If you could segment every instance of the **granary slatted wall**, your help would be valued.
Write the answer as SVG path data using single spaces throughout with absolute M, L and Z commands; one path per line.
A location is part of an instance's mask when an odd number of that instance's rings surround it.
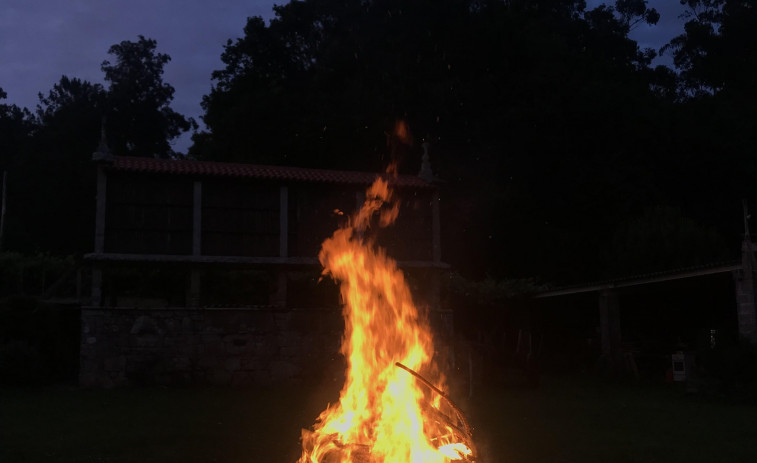
M 279 255 L 280 224 L 279 215 L 279 186 L 270 182 L 256 183 L 233 181 L 205 180 L 202 185 L 202 254 L 220 256 L 273 257 Z
M 364 200 L 364 191 L 377 174 L 251 165 L 114 157 L 99 165 L 99 188 L 95 251 L 87 257 L 95 264 L 95 280 L 104 282 L 93 287 L 93 306 L 105 302 L 102 291 L 123 286 L 119 269 L 147 262 L 157 271 L 155 264 L 176 264 L 173 273 L 189 273 L 189 289 L 178 296 L 151 298 L 150 304 L 160 300 L 184 301 L 187 306 L 227 304 L 288 306 L 288 282 L 295 287 L 303 281 L 296 272 L 319 273 L 317 257 L 321 243 L 335 231 Z M 401 176 L 392 180 L 401 202 L 400 214 L 396 224 L 386 229 L 370 231 L 378 243 L 403 265 L 417 269 L 437 269 L 443 267 L 439 253 L 438 196 L 432 184 L 413 176 Z M 258 288 L 253 297 L 230 296 L 233 291 L 213 291 L 227 285 L 222 282 L 239 279 L 239 271 L 254 272 L 255 277 L 248 275 L 247 286 Z M 106 299 L 111 302 L 118 299 L 111 292 Z
M 196 382 L 218 384 L 246 384 L 315 377 L 334 368 L 343 327 L 338 286 L 328 278 L 322 278 L 318 257 L 321 243 L 333 233 L 365 199 L 365 190 L 375 179 L 377 174 L 270 166 L 113 157 L 105 149 L 96 153 L 98 177 L 94 252 L 86 256 L 92 267 L 92 298 L 81 314 L 80 383 L 86 385 Z M 439 309 L 440 271 L 446 266 L 441 260 L 437 188 L 429 182 L 411 175 L 390 179 L 402 203 L 398 220 L 392 227 L 367 233 L 403 266 L 417 302 L 426 307 Z M 436 310 L 431 321 L 445 332 L 451 325 L 450 311 Z
M 337 188 L 333 185 L 314 185 L 303 184 L 289 186 L 289 218 L 288 222 L 289 236 L 289 255 L 300 257 L 317 257 L 322 241 L 330 236 L 355 208 L 362 192 L 361 188 L 353 186 Z
M 115 253 L 140 254 L 192 254 L 192 182 L 186 179 L 166 176 L 137 176 L 121 174 L 114 174 L 109 177 L 105 224 L 105 251 Z

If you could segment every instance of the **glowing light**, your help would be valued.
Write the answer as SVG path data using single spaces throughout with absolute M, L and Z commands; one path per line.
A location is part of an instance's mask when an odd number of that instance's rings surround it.
M 400 210 L 386 179 L 378 178 L 367 191 L 365 203 L 348 222 L 323 243 L 319 257 L 325 275 L 340 281 L 345 331 L 341 351 L 348 361 L 345 383 L 341 391 L 339 402 L 330 406 L 320 414 L 312 430 L 302 430 L 303 452 L 299 463 L 394 462 L 419 462 L 440 463 L 463 459 L 471 455 L 471 442 L 463 443 L 463 432 L 451 425 L 450 409 L 440 394 L 444 387 L 444 379 L 432 361 L 434 349 L 429 324 L 415 306 L 403 274 L 392 259 L 368 237 L 368 231 L 375 222 L 380 226 L 389 226 L 397 217 Z M 433 380 L 433 384 L 424 384 L 425 379 L 419 380 L 416 371 Z

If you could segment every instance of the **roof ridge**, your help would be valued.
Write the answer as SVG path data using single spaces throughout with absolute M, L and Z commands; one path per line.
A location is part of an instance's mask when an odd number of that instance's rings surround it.
M 179 175 L 196 175 L 295 181 L 329 183 L 362 184 L 369 184 L 379 177 L 387 178 L 390 174 L 361 171 L 337 170 L 291 166 L 267 165 L 185 159 L 162 159 L 125 156 L 114 156 L 112 162 L 108 164 L 107 170 L 149 173 L 159 173 Z M 396 185 L 417 188 L 434 188 L 433 184 L 416 176 L 402 174 L 393 179 Z

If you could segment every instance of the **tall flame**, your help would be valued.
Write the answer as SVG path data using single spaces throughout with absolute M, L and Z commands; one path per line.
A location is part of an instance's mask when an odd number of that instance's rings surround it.
M 395 462 L 445 462 L 466 458 L 472 450 L 458 438 L 464 433 L 448 419 L 440 389 L 443 385 L 440 377 L 435 378 L 437 386 L 428 383 L 415 372 L 438 375 L 432 361 L 434 349 L 428 320 L 418 312 L 404 278 L 395 261 L 365 235 L 376 215 L 380 226 L 390 225 L 397 217 L 400 208 L 386 179 L 378 178 L 367 191 L 365 203 L 348 222 L 323 243 L 319 258 L 324 268 L 323 273 L 341 282 L 345 330 L 341 351 L 348 361 L 345 383 L 340 394 L 340 400 L 322 412 L 312 430 L 302 430 L 303 453 L 298 463 Z

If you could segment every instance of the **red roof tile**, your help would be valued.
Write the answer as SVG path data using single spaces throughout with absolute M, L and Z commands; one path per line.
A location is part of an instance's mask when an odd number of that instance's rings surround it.
M 348 184 L 363 184 L 367 185 L 373 182 L 379 174 L 367 172 L 345 171 L 302 168 L 282 166 L 274 166 L 232 163 L 186 160 L 172 160 L 136 157 L 113 156 L 111 164 L 106 168 L 110 171 L 201 176 L 247 178 L 301 182 L 335 183 Z M 418 177 L 409 175 L 400 175 L 397 179 L 395 185 L 414 188 L 433 188 L 432 184 L 423 180 Z

